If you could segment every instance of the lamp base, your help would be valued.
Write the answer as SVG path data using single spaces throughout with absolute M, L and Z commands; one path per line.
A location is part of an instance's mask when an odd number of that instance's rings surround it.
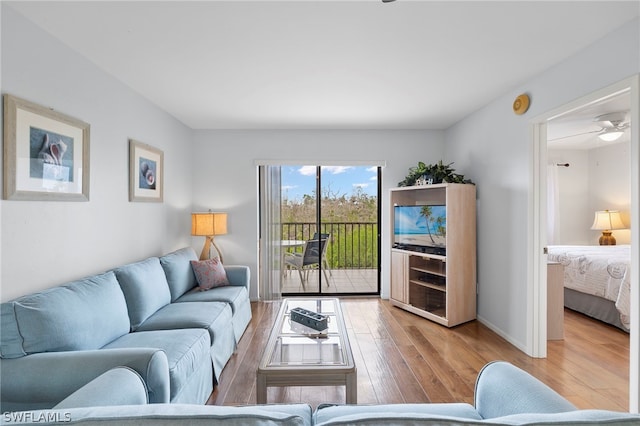
M 212 241 L 212 237 L 207 236 L 206 238 L 205 236 L 205 242 L 199 258 L 199 260 L 206 260 L 210 259 L 210 249 Z
M 616 245 L 616 241 L 615 237 L 612 236 L 612 231 L 602 231 L 602 235 L 599 239 L 599 245 Z
M 213 236 L 206 236 L 205 243 L 201 252 L 199 260 L 207 260 L 211 258 L 211 244 L 216 250 L 221 263 L 224 263 L 222 253 L 219 247 L 216 243 Z

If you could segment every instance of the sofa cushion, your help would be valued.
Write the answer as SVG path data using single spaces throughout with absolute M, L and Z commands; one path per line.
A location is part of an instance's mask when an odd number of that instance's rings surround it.
M 485 421 L 486 423 L 504 425 L 519 425 L 534 424 L 537 426 L 558 426 L 562 425 L 581 426 L 600 425 L 605 424 L 609 426 L 620 425 L 636 425 L 640 424 L 640 415 L 627 413 L 603 410 L 577 410 L 573 411 L 558 413 L 532 413 L 516 414 L 502 417 L 492 418 Z
M 231 309 L 226 303 L 218 302 L 196 302 L 192 303 L 173 303 L 165 306 L 155 313 L 139 326 L 138 331 L 168 330 L 175 329 L 199 328 L 209 331 L 211 342 L 215 344 L 217 334 L 223 330 L 231 328 Z
M 125 299 L 113 271 L 90 277 L 16 299 L 2 304 L 1 333 L 1 349 L 3 358 L 13 358 L 32 353 L 97 349 L 129 332 L 129 319 Z
M 415 424 L 416 420 L 421 420 L 439 418 L 455 418 L 459 421 L 464 420 L 482 421 L 482 419 L 472 405 L 464 403 L 438 403 L 422 404 L 417 403 L 413 404 L 389 404 L 367 405 L 320 405 L 314 414 L 314 424 L 350 424 L 354 423 L 375 424 L 384 418 L 394 424 Z
M 126 300 L 132 330 L 135 331 L 144 321 L 161 308 L 171 302 L 171 296 L 164 271 L 157 256 L 142 261 L 119 267 L 114 270 L 123 292 Z
M 207 291 L 203 291 L 198 288 L 193 289 L 174 301 L 179 303 L 184 302 L 214 302 L 212 301 L 224 302 L 230 304 L 234 315 L 239 306 L 249 299 L 248 293 L 246 288 L 237 286 L 224 286 L 211 289 Z
M 169 369 L 170 389 L 170 400 L 173 401 L 179 394 L 182 389 L 189 381 L 192 375 L 197 374 L 201 366 L 210 363 L 210 343 L 209 334 L 205 329 L 191 329 L 162 330 L 152 331 L 140 331 L 124 335 L 102 349 L 131 348 L 157 348 L 163 350 L 167 357 Z M 213 383 L 213 376 L 210 381 Z
M 151 404 L 140 406 L 102 407 L 74 408 L 70 409 L 11 413 L 6 413 L 7 423 L 16 424 L 33 424 L 36 418 L 37 424 L 54 425 L 66 424 L 99 425 L 129 425 L 133 426 L 150 425 L 166 425 L 241 426 L 311 426 L 311 407 L 306 404 L 287 404 L 252 406 L 240 406 L 236 407 L 186 404 Z
M 517 425 L 556 426 L 566 425 L 581 426 L 602 424 L 613 425 L 624 425 L 639 424 L 640 416 L 627 413 L 599 410 L 580 410 L 558 413 L 535 413 L 519 414 L 488 419 L 483 419 L 476 411 L 472 405 L 463 403 L 429 403 L 425 404 L 391 404 L 369 405 L 320 405 L 314 414 L 313 419 L 315 425 L 331 426 L 346 425 L 372 425 L 388 424 L 410 426 L 421 424 L 449 426 Z
M 218 301 L 228 303 L 231 307 L 233 314 L 232 322 L 235 339 L 237 344 L 244 333 L 252 317 L 251 306 L 247 289 L 243 286 L 234 286 L 232 285 L 211 289 L 207 291 L 201 291 L 197 288 L 188 292 L 174 302 L 176 303 L 187 302 L 205 302 Z
M 604 410 L 577 410 L 561 413 L 536 413 L 514 414 L 510 416 L 496 417 L 486 421 L 498 424 L 512 425 L 533 424 L 542 426 L 547 425 L 565 425 L 569 426 L 574 425 L 599 425 L 606 424 L 610 426 L 615 425 L 636 425 L 640 424 L 640 415 Z
M 317 426 L 345 426 L 349 425 L 370 426 L 390 425 L 397 426 L 416 426 L 420 425 L 429 426 L 520 426 L 528 425 L 535 426 L 594 426 L 598 425 L 617 426 L 625 426 L 638 425 L 639 417 L 628 414 L 618 413 L 616 417 L 591 418 L 590 414 L 580 418 L 574 418 L 560 415 L 569 413 L 547 414 L 548 418 L 540 418 L 534 415 L 527 417 L 520 415 L 484 420 L 480 420 L 444 415 L 421 413 L 379 413 L 375 415 L 364 414 L 358 415 L 350 415 L 329 419 L 320 423 L 313 423 Z
M 190 261 L 199 259 L 192 247 L 186 247 L 160 257 L 160 263 L 165 273 L 171 296 L 171 301 L 174 301 L 185 293 L 193 288 L 197 285 L 196 279 L 191 266 Z
M 223 265 L 219 258 L 213 258 L 208 260 L 198 261 L 193 260 L 190 262 L 194 272 L 198 286 L 202 289 L 206 290 L 217 287 L 230 285 Z
M 211 357 L 216 378 L 218 379 L 224 367 L 236 348 L 236 341 L 233 327 L 232 312 L 230 305 L 222 302 L 192 302 L 190 303 L 173 303 L 164 307 L 153 315 L 139 327 L 138 331 L 149 330 L 198 328 L 205 329 L 209 333 L 211 345 Z

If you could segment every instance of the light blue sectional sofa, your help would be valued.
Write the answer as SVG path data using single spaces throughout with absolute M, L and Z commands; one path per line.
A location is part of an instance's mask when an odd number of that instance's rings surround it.
M 125 366 L 136 372 L 144 383 L 149 403 L 179 403 L 204 404 L 252 317 L 249 296 L 250 270 L 244 266 L 224 265 L 230 285 L 201 292 L 190 264 L 197 256 L 192 248 L 184 248 L 161 257 L 153 257 L 44 291 L 24 296 L 0 305 L 0 411 L 49 409 L 92 380 L 118 366 Z
M 116 376 L 110 371 L 77 391 L 52 410 L 23 412 L 3 413 L 1 423 L 6 424 L 57 424 L 61 423 L 89 425 L 247 425 L 251 426 L 264 425 L 328 426 L 349 425 L 432 425 L 455 426 L 518 425 L 554 426 L 566 425 L 577 426 L 605 424 L 611 426 L 640 425 L 640 415 L 600 410 L 578 410 L 564 398 L 529 374 L 506 362 L 493 362 L 484 367 L 479 374 L 476 384 L 474 405 L 461 403 L 370 405 L 324 405 L 314 411 L 306 404 L 263 405 L 236 407 L 179 404 L 144 404 L 146 393 L 143 379 L 135 372 L 120 368 Z M 124 398 L 113 385 L 122 381 L 122 375 L 127 376 L 129 390 Z M 124 399 L 129 399 L 129 405 L 121 405 Z

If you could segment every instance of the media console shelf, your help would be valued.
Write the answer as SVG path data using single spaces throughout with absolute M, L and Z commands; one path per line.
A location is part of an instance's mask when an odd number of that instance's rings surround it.
M 421 186 L 393 188 L 390 192 L 392 245 L 391 252 L 391 304 L 448 327 L 452 327 L 476 318 L 476 206 L 475 202 L 476 190 L 475 185 L 447 183 Z M 425 235 L 415 235 L 416 230 L 412 230 L 406 235 L 396 229 L 396 216 L 404 213 L 396 206 L 422 206 L 432 206 L 426 214 L 432 211 L 442 215 L 442 209 L 446 212 L 444 221 L 436 217 L 420 218 L 420 227 L 427 230 Z

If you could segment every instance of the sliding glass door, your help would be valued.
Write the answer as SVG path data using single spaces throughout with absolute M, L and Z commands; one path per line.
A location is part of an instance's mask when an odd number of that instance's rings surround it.
M 281 214 L 282 240 L 281 246 L 283 262 L 281 285 L 283 295 L 313 294 L 335 295 L 342 294 L 379 294 L 379 168 L 362 166 L 332 166 L 294 165 L 281 167 Z
M 307 295 L 380 295 L 379 261 L 380 257 L 380 234 L 379 230 L 380 208 L 380 166 L 263 165 L 259 167 L 260 220 L 259 235 L 259 293 L 262 300 L 273 300 L 284 296 Z

